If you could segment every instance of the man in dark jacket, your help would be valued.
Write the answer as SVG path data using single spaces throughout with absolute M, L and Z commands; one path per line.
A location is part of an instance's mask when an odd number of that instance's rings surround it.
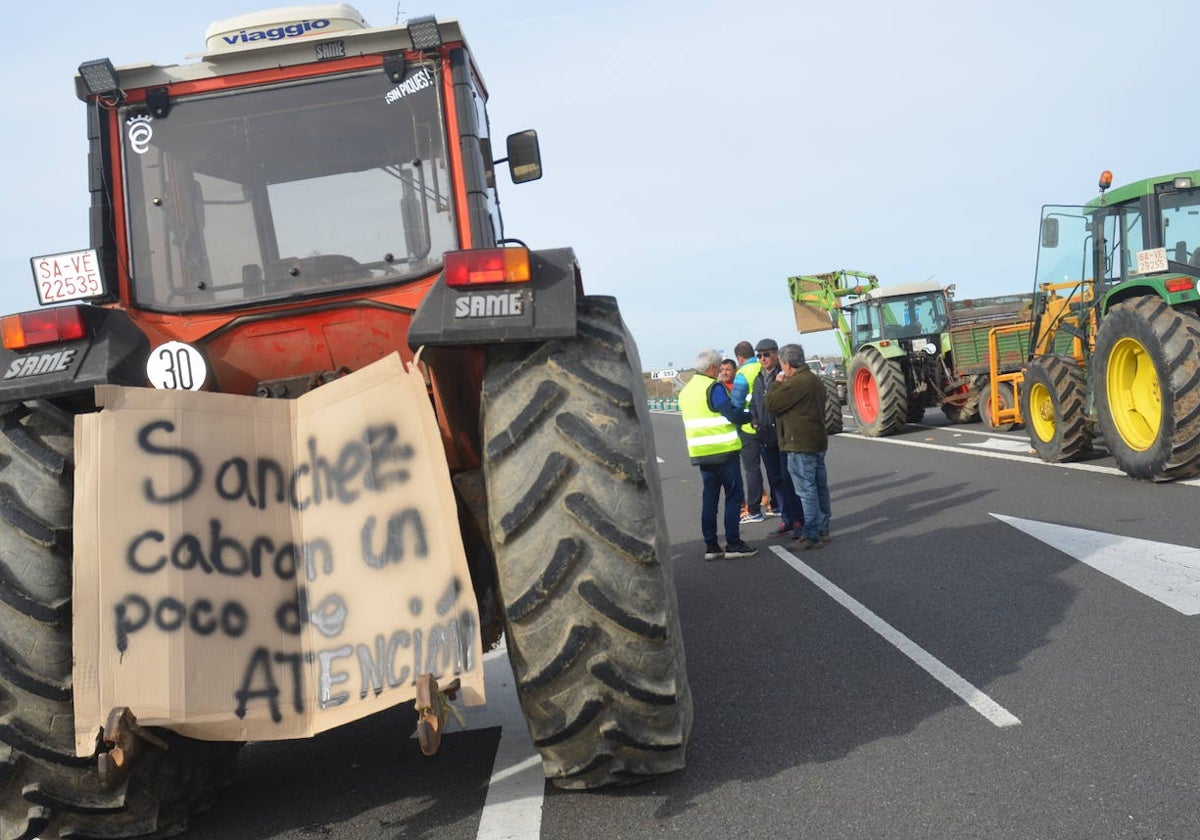
M 800 551 L 819 548 L 828 541 L 831 513 L 825 458 L 828 442 L 825 426 L 825 403 L 827 398 L 824 384 L 806 364 L 803 348 L 796 344 L 786 344 L 780 350 L 781 373 L 776 376 L 777 382 L 766 394 L 765 407 L 776 417 L 776 428 L 780 449 L 787 453 L 789 470 L 802 504 L 804 520 Z
M 775 377 L 779 370 L 778 344 L 772 339 L 761 339 L 755 347 L 756 355 L 762 366 L 760 373 L 755 379 L 752 389 L 750 403 L 752 423 L 760 445 L 774 510 L 782 517 L 779 526 L 771 532 L 777 537 L 791 532 L 797 537 L 801 535 L 802 509 L 786 466 L 786 457 L 778 447 L 775 416 L 766 409 L 765 398 L 767 390 L 775 384 Z

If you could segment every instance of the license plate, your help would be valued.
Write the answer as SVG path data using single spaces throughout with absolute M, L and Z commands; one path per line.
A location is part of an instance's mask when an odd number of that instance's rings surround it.
M 44 305 L 101 296 L 105 292 L 100 276 L 97 254 L 94 249 L 31 258 L 31 263 L 40 304 Z
M 1137 265 L 1136 274 L 1148 274 L 1164 272 L 1168 270 L 1167 259 L 1165 247 L 1138 251 L 1136 255 Z

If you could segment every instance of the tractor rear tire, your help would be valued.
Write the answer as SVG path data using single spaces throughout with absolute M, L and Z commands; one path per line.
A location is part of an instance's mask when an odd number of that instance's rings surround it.
M 1116 304 L 1104 316 L 1097 331 L 1092 380 L 1100 430 L 1118 466 L 1131 477 L 1156 481 L 1171 481 L 1200 474 L 1200 320 L 1193 311 L 1172 308 L 1156 296 L 1144 296 Z
M 826 393 L 825 414 L 825 423 L 826 433 L 830 435 L 842 433 L 844 429 L 844 421 L 841 400 L 839 396 L 838 383 L 834 377 L 826 376 L 822 378 Z
M 1045 356 L 1033 360 L 1026 366 L 1021 394 L 1021 413 L 1025 423 L 1031 446 L 1043 461 L 1058 463 L 1076 460 L 1091 450 L 1094 428 L 1086 414 L 1086 388 L 1083 371 L 1071 356 Z
M 908 398 L 903 371 L 898 360 L 886 360 L 879 352 L 872 348 L 860 351 L 852 358 L 848 370 L 847 399 L 860 434 L 871 437 L 887 436 L 900 431 L 908 421 Z
M 636 349 L 612 297 L 585 297 L 579 303 L 577 337 L 496 348 L 490 353 L 483 388 L 483 457 L 493 549 L 505 612 L 507 644 L 522 708 L 546 775 L 560 788 L 579 789 L 634 782 L 682 768 L 693 716 L 654 447 Z
M 96 756 L 76 758 L 73 709 L 71 604 L 74 453 L 74 415 L 44 402 L 6 405 L 0 417 L 0 837 L 15 838 L 167 836 L 184 830 L 191 812 L 210 806 L 218 788 L 231 780 L 241 744 L 197 741 L 155 728 L 149 730 L 169 744 L 168 752 L 148 745 L 132 764 L 126 780 L 107 789 L 99 783 Z

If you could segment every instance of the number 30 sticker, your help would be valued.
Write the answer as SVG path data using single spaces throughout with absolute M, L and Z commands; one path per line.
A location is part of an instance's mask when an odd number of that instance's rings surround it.
M 199 351 L 187 344 L 177 341 L 172 341 L 161 345 L 152 350 L 146 364 L 147 377 L 152 386 L 159 389 L 190 390 L 199 390 L 203 385 L 207 377 L 207 365 Z

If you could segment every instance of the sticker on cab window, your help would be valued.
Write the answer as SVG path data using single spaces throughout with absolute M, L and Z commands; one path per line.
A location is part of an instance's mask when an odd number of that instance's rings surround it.
M 421 68 L 391 89 L 385 96 L 385 102 L 390 105 L 408 96 L 432 86 L 434 81 L 433 73 L 427 68 Z

